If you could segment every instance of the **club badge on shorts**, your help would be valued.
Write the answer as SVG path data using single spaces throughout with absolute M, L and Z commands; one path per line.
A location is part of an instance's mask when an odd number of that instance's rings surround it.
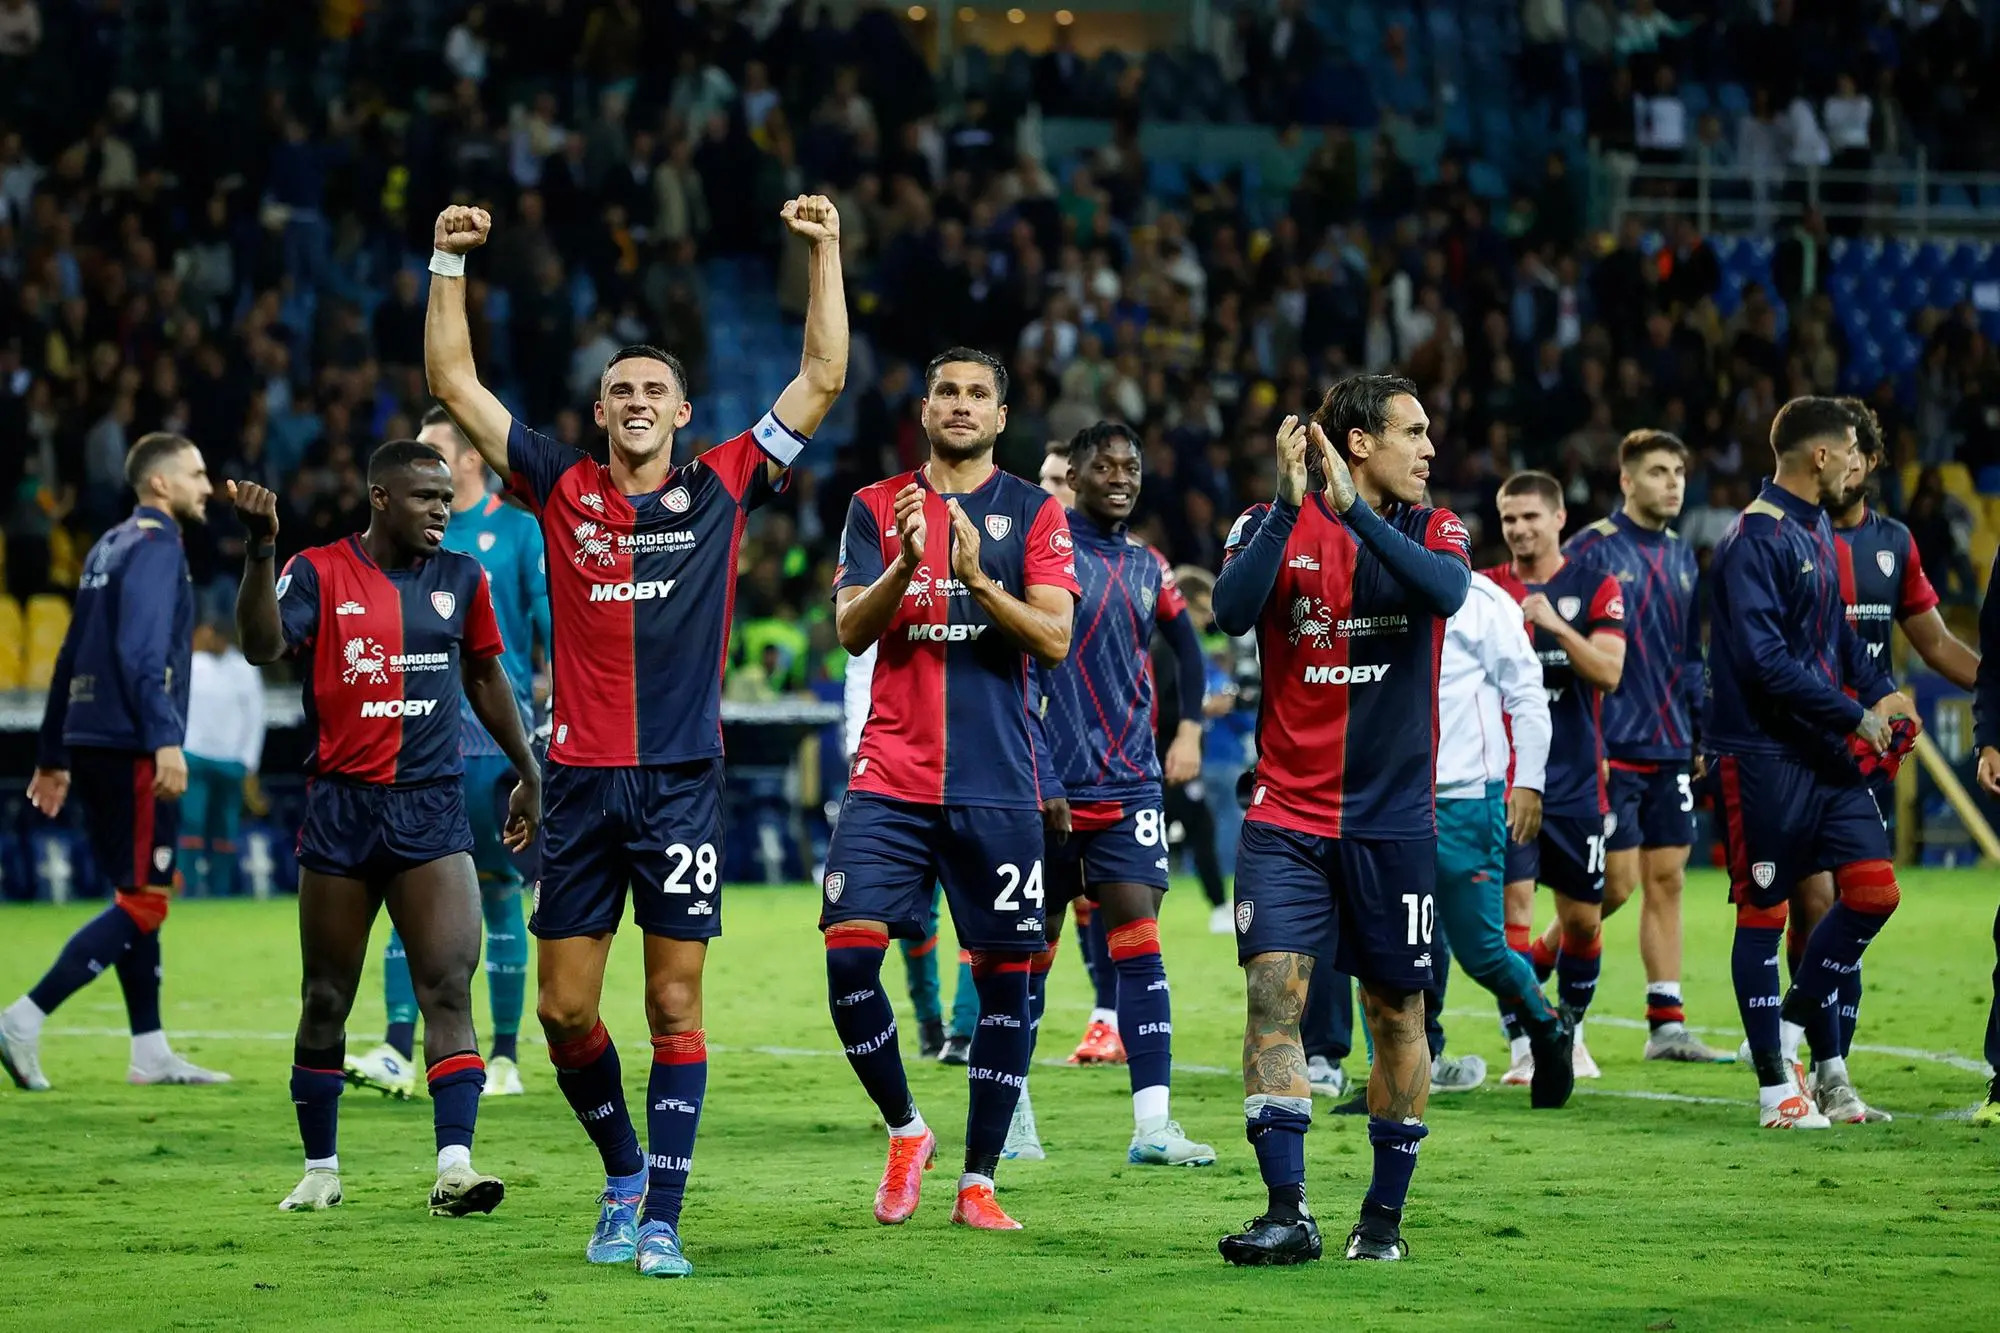
M 837 904 L 844 889 L 844 872 L 833 872 L 826 875 L 824 879 L 824 893 L 829 904 Z
M 1766 861 L 1761 861 L 1751 865 L 1751 877 L 1756 886 L 1761 889 L 1768 889 L 1774 881 L 1776 876 L 1776 868 L 1774 863 Z
M 1241 934 L 1247 934 L 1252 922 L 1254 914 L 1254 902 L 1247 900 L 1243 900 L 1236 903 L 1235 908 L 1235 921 L 1237 932 Z

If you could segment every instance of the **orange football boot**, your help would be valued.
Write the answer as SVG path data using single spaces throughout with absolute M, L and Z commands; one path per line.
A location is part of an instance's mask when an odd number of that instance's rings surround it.
M 1009 1216 L 998 1204 L 993 1187 L 985 1185 L 972 1185 L 959 1190 L 951 1219 L 953 1224 L 988 1230 L 1022 1230 L 1021 1224 Z
M 1071 1065 L 1107 1064 L 1120 1065 L 1127 1063 L 1127 1056 L 1119 1033 L 1108 1024 L 1100 1020 L 1090 1022 L 1082 1040 L 1066 1062 Z
M 882 1225 L 898 1225 L 909 1219 L 919 1206 L 922 1173 L 933 1167 L 936 1145 L 935 1134 L 927 1128 L 919 1137 L 890 1137 L 887 1163 L 875 1198 L 874 1215 Z

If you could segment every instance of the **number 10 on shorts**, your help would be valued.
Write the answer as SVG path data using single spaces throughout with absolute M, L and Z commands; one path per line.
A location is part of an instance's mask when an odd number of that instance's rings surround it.
M 1403 894 L 1400 899 L 1406 911 L 1408 932 L 1407 943 L 1412 946 L 1428 945 L 1432 942 L 1434 927 L 1434 902 L 1432 894 Z

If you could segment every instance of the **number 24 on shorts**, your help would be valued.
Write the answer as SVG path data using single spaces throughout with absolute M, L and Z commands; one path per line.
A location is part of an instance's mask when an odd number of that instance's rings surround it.
M 1020 911 L 1022 906 L 1020 899 L 1026 899 L 1038 912 L 1044 904 L 1043 868 L 1040 860 L 1032 862 L 1025 878 L 1017 864 L 1007 863 L 998 866 L 996 872 L 1003 883 L 993 903 L 993 911 Z

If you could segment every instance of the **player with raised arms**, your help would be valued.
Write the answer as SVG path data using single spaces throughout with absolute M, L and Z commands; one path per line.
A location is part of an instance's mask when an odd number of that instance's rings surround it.
M 445 548 L 470 554 L 487 570 L 489 590 L 505 647 L 501 659 L 526 725 L 532 717 L 533 645 L 539 641 L 546 652 L 551 640 L 542 539 L 534 519 L 488 491 L 486 464 L 439 407 L 428 410 L 417 438 L 440 451 L 454 473 L 453 517 L 445 532 Z M 515 855 L 505 844 L 503 825 L 509 794 L 519 780 L 506 756 L 480 722 L 467 697 L 461 707 L 461 750 L 485 927 L 485 963 L 492 1023 L 484 1096 L 520 1095 L 524 1090 L 518 1066 L 518 1032 L 523 1011 L 528 951 L 521 901 L 523 886 Z M 347 1062 L 349 1081 L 405 1098 L 412 1094 L 416 1001 L 404 944 L 393 929 L 384 954 L 384 988 L 389 1027 L 381 1044 Z
M 1886 451 L 1875 412 L 1859 399 L 1842 398 L 1856 422 L 1857 444 L 1853 466 L 1841 493 L 1826 504 L 1837 545 L 1842 592 L 1850 621 L 1872 660 L 1886 669 L 1891 664 L 1891 626 L 1899 625 L 1923 662 L 1959 688 L 1974 691 L 1981 655 L 1952 634 L 1939 611 L 1939 598 L 1926 575 L 1912 534 L 1905 524 L 1869 505 L 1870 480 L 1885 461 Z M 1817 1107 L 1833 1122 L 1860 1123 L 1888 1121 L 1891 1114 L 1867 1104 L 1855 1090 L 1845 1063 L 1852 1046 L 1862 994 L 1862 969 L 1858 966 L 1840 977 L 1837 1007 L 1839 1058 L 1815 1062 L 1809 1082 Z M 1796 977 L 1809 936 L 1834 900 L 1833 876 L 1823 872 L 1803 881 L 1795 891 L 1786 935 L 1788 964 Z M 1901 756 L 1885 756 L 1865 773 L 1879 809 L 1893 826 L 1895 775 Z
M 1102 918 L 1113 987 L 1133 1099 L 1134 1129 L 1126 1160 L 1135 1165 L 1210 1165 L 1216 1159 L 1211 1146 L 1190 1141 L 1170 1115 L 1171 1005 L 1157 919 L 1170 859 L 1162 791 L 1163 766 L 1153 738 L 1154 686 L 1149 649 L 1156 626 L 1166 634 L 1180 665 L 1180 729 L 1166 757 L 1164 776 L 1185 782 L 1200 772 L 1200 724 L 1204 663 L 1197 633 L 1165 560 L 1128 530 L 1142 483 L 1142 459 L 1137 436 L 1121 423 L 1106 421 L 1084 428 L 1070 442 L 1067 479 L 1074 498 L 1067 511 L 1080 590 L 1071 655 L 1043 676 L 1049 703 L 1042 719 L 1062 797 L 1060 822 L 1047 835 L 1049 953 L 1037 958 L 1032 978 L 1037 1022 L 1066 902 L 1088 894 Z
M 505 1194 L 501 1181 L 473 1169 L 470 1152 L 485 1073 L 472 1021 L 471 980 L 479 959 L 482 923 L 463 779 L 457 699 L 462 694 L 521 776 L 510 797 L 505 838 L 518 851 L 531 842 L 540 819 L 540 777 L 501 657 L 503 646 L 484 571 L 474 558 L 442 548 L 453 495 L 452 472 L 436 449 L 412 439 L 378 446 L 368 462 L 370 521 L 365 533 L 298 553 L 273 581 L 277 497 L 260 485 L 231 483 L 228 490 L 250 540 L 237 606 L 238 638 L 249 661 L 264 665 L 290 653 L 300 660 L 307 725 L 314 738 L 306 807 L 299 838 L 299 903 L 303 982 L 290 1085 L 306 1159 L 304 1178 L 277 1206 L 286 1211 L 320 1211 L 343 1202 L 337 1147 L 338 1100 L 344 1083 L 345 1025 L 357 991 L 377 910 L 385 905 L 406 946 L 425 1031 L 425 1058 L 433 1111 L 438 1174 L 428 1202 L 433 1216 L 491 1212 Z
M 585 1251 L 591 1263 L 634 1263 L 645 1276 L 680 1277 L 693 1271 L 682 1249 L 678 1225 L 708 1075 L 701 985 L 708 941 L 720 934 L 722 743 L 720 687 L 728 650 L 738 549 L 750 511 L 775 494 L 845 384 L 848 338 L 836 210 L 823 196 L 800 196 L 780 209 L 786 227 L 811 245 L 809 297 L 800 370 L 761 420 L 691 461 L 674 465 L 674 436 L 693 418 L 685 371 L 671 353 L 645 345 L 622 348 L 604 369 L 593 417 L 609 438 L 603 463 L 519 423 L 477 377 L 467 324 L 463 275 L 467 254 L 486 242 L 492 221 L 482 209 L 449 207 L 437 218 L 426 330 L 426 366 L 430 390 L 475 448 L 540 519 L 546 547 L 553 633 L 554 715 L 546 778 L 548 809 L 530 930 L 538 939 L 538 1011 L 560 1088 L 600 1152 L 605 1171 L 597 1224 Z M 618 1056 L 600 1016 L 604 971 L 629 890 L 644 943 L 645 1004 L 654 1053 L 648 1091 L 648 1154 L 642 1158 L 625 1100 Z
M 1029 710 L 1031 666 L 1055 667 L 1068 656 L 1077 586 L 1070 528 L 1055 498 L 995 467 L 991 451 L 1006 421 L 1007 371 L 995 357 L 970 348 L 951 348 L 928 364 L 921 413 L 931 452 L 925 465 L 861 489 L 850 504 L 836 579 L 836 630 L 850 654 L 879 644 L 869 711 L 828 853 L 822 914 L 831 1016 L 851 1064 L 889 1130 L 888 1158 L 874 1205 L 878 1222 L 898 1225 L 914 1214 L 937 1144 L 910 1092 L 898 1045 L 895 1015 L 879 978 L 888 940 L 920 936 L 932 883 L 941 882 L 981 1003 L 970 1054 L 965 1154 L 952 1221 L 980 1229 L 1019 1229 L 995 1198 L 994 1175 L 1033 1053 L 1029 972 L 1044 948 L 1043 828 Z
M 1622 508 L 1576 533 L 1564 547 L 1565 557 L 1618 579 L 1625 606 L 1626 657 L 1617 690 L 1603 697 L 1601 719 L 1608 764 L 1608 794 L 1614 821 L 1607 845 L 1602 916 L 1608 918 L 1639 893 L 1639 946 L 1646 975 L 1647 1059 L 1688 1062 L 1728 1061 L 1729 1053 L 1704 1044 L 1687 1026 L 1682 989 L 1682 905 L 1686 867 L 1694 836 L 1695 726 L 1702 706 L 1705 672 L 1696 604 L 1699 572 L 1694 551 L 1670 526 L 1684 505 L 1688 449 L 1677 436 L 1657 429 L 1628 432 L 1618 448 Z M 1550 967 L 1561 944 L 1559 919 L 1532 949 L 1538 968 Z
M 1804 1038 L 1822 1063 L 1839 1058 L 1838 1015 L 1832 999 L 1900 901 L 1885 824 L 1849 738 L 1865 756 L 1878 756 L 1915 731 L 1914 710 L 1855 631 L 1843 597 L 1837 543 L 1825 506 L 1843 500 L 1855 464 L 1857 420 L 1850 408 L 1835 398 L 1803 397 L 1781 407 L 1771 429 L 1776 472 L 1718 543 L 1711 562 L 1710 684 L 1701 736 L 1712 755 L 1732 899 L 1738 907 L 1732 970 L 1759 1091 L 1760 1124 L 1773 1129 L 1825 1129 L 1831 1124 L 1815 1103 L 1798 1052 Z M 1830 869 L 1839 897 L 1812 932 L 1790 989 L 1780 1002 L 1777 960 L 1791 897 L 1802 878 Z
M 1549 885 L 1555 897 L 1561 943 L 1555 960 L 1559 1005 L 1574 1035 L 1574 1072 L 1579 1078 L 1601 1076 L 1584 1043 L 1582 1024 L 1601 972 L 1601 906 L 1604 897 L 1606 849 L 1611 830 L 1600 717 L 1603 699 L 1619 688 L 1625 659 L 1624 608 L 1618 580 L 1594 568 L 1565 558 L 1558 546 L 1566 516 L 1560 484 L 1547 473 L 1528 471 L 1506 478 L 1497 495 L 1503 538 L 1514 559 L 1482 572 L 1520 603 L 1542 670 L 1552 727 L 1541 826 L 1534 840 L 1508 842 L 1505 875 L 1509 923 L 1522 929 L 1531 926 L 1536 883 Z M 1518 1062 L 1505 1081 L 1531 1082 L 1532 1056 L 1525 1071 Z
M 1431 1067 L 1423 993 L 1434 981 L 1435 788 L 1439 668 L 1447 618 L 1462 606 L 1470 583 L 1469 536 L 1455 514 L 1421 504 L 1435 452 L 1414 383 L 1397 377 L 1356 374 L 1334 385 L 1308 425 L 1288 416 L 1277 434 L 1277 497 L 1246 512 L 1231 531 L 1213 600 L 1217 624 L 1232 636 L 1256 631 L 1263 672 L 1255 767 L 1238 857 L 1234 915 L 1249 1001 L 1243 1056 L 1246 1127 L 1268 1195 L 1267 1211 L 1218 1243 L 1224 1259 L 1236 1264 L 1293 1264 L 1319 1259 L 1323 1243 L 1305 1197 L 1304 1136 L 1310 1125 L 1312 1096 L 1298 1030 L 1314 965 L 1321 957 L 1360 982 L 1374 1050 L 1367 1099 L 1374 1174 L 1344 1253 L 1352 1260 L 1399 1260 L 1407 1253 L 1399 1223 L 1421 1143 Z

